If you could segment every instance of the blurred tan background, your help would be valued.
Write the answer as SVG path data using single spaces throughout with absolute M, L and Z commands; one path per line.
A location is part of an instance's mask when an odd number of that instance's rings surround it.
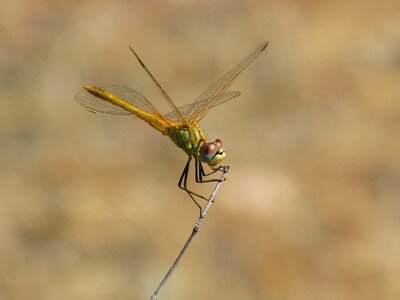
M 128 117 L 113 117 L 90 113 L 77 104 L 74 97 L 84 83 L 94 85 L 122 84 L 141 91 L 163 112 L 169 110 L 157 90 L 129 52 L 131 44 L 178 105 L 190 103 L 211 83 L 264 41 L 270 40 L 269 48 L 235 81 L 232 89 L 243 91 L 239 99 L 214 109 L 201 123 L 209 139 L 222 138 L 229 152 L 225 162 L 231 166 L 231 171 L 190 250 L 158 299 L 400 299 L 400 1 L 373 1 L 254 1 L 20 1 L 2 0 L 0 6 L 0 299 L 148 299 L 185 241 L 197 216 L 196 207 L 176 185 L 186 159 L 185 154 L 144 122 Z M 211 192 L 212 186 L 198 188 L 204 193 Z

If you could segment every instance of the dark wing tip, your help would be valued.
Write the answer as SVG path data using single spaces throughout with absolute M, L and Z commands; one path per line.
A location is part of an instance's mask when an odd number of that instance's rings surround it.
M 264 51 L 267 47 L 269 45 L 269 41 L 265 41 L 262 45 L 262 48 L 260 52 Z
M 96 114 L 97 112 L 97 111 L 89 107 L 84 107 L 91 113 L 92 113 Z
M 139 62 L 141 66 L 145 69 L 147 69 L 146 67 L 138 55 L 130 45 L 129 48 Z

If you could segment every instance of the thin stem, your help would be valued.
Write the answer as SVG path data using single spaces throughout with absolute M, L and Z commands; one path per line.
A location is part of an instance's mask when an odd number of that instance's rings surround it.
M 225 175 L 230 171 L 228 166 L 223 168 L 221 176 L 212 193 L 205 207 L 201 211 L 200 215 L 196 222 L 188 239 L 179 254 L 166 274 L 159 285 L 150 298 L 150 300 L 156 300 L 161 289 L 165 284 L 176 268 L 189 247 L 194 237 L 199 231 L 202 222 L 205 217 L 208 210 L 213 202 L 219 188 L 222 183 L 225 179 Z

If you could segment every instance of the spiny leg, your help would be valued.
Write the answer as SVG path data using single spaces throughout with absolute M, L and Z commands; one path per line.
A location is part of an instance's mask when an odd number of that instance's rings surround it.
M 190 163 L 192 158 L 190 155 L 183 171 L 181 175 L 178 183 L 178 187 L 187 192 L 188 194 L 196 205 L 197 206 L 199 207 L 201 213 L 202 208 L 194 198 L 194 196 L 196 196 L 207 201 L 208 201 L 208 199 L 187 189 L 187 180 L 189 171 Z
M 195 172 L 196 178 L 196 182 L 200 183 L 211 182 L 217 182 L 221 180 L 219 179 L 213 179 L 205 180 L 202 178 L 213 174 L 219 171 L 223 172 L 230 167 L 225 166 L 221 166 L 213 169 L 214 170 L 207 174 L 206 174 L 203 167 L 202 163 L 197 159 L 199 158 L 195 158 L 195 164 L 196 168 Z
M 199 165 L 199 175 L 203 176 L 205 177 L 213 174 L 219 171 L 223 171 L 219 169 L 221 168 L 220 167 L 214 168 L 216 167 L 212 167 L 212 171 L 211 172 L 206 174 L 205 172 L 202 164 L 201 161 L 198 161 Z
M 183 172 L 179 181 L 178 186 L 182 189 L 189 193 L 202 199 L 208 201 L 208 199 L 203 196 L 202 196 L 187 189 L 187 181 L 190 165 L 190 164 L 192 157 L 189 156 L 189 158 L 186 164 Z M 182 184 L 183 181 L 183 186 Z

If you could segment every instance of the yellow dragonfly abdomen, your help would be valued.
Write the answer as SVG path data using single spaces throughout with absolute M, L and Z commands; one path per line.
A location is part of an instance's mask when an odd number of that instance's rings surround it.
M 147 112 L 141 109 L 122 99 L 103 89 L 87 85 L 83 85 L 84 89 L 94 96 L 107 101 L 123 109 L 128 112 L 131 112 L 139 118 L 145 121 L 153 127 L 160 131 L 165 135 L 172 124 L 167 120 L 160 114 L 158 112 L 152 113 Z M 88 108 L 89 111 L 96 112 L 96 110 Z

